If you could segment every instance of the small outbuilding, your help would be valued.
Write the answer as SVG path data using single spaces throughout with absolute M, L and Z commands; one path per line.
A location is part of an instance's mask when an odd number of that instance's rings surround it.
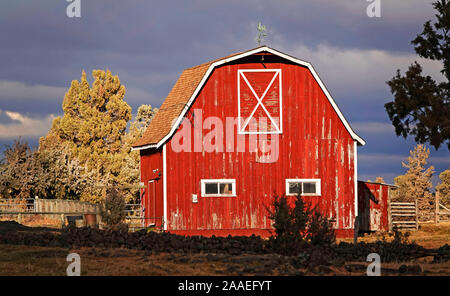
M 390 218 L 390 207 L 392 191 L 396 189 L 398 186 L 389 184 L 366 181 L 368 182 L 358 181 L 358 206 L 359 228 L 359 232 L 366 233 L 381 231 L 389 231 L 391 227 Z

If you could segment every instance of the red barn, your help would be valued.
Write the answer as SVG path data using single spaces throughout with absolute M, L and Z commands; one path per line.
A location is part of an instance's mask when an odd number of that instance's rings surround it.
M 144 134 L 134 145 L 133 149 L 140 150 L 141 180 L 145 185 L 141 195 L 147 221 L 173 233 L 192 235 L 248 235 L 253 234 L 267 236 L 272 228 L 266 208 L 271 202 L 274 194 L 292 196 L 299 193 L 333 221 L 338 236 L 353 236 L 355 216 L 358 211 L 357 182 L 357 146 L 365 144 L 364 140 L 355 134 L 310 63 L 298 59 L 268 47 L 264 46 L 239 53 L 184 70 Z
M 391 190 L 399 186 L 382 183 L 358 181 L 358 215 L 360 224 L 359 227 L 359 232 L 390 231 L 389 210 L 391 199 Z

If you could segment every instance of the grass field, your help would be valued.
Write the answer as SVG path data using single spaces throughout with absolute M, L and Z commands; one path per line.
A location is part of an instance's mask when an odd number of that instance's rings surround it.
M 81 274 L 87 276 L 119 275 L 124 276 L 189 275 L 310 275 L 365 275 L 369 262 L 343 262 L 337 266 L 316 266 L 312 268 L 295 268 L 290 262 L 290 258 L 274 254 L 260 255 L 243 254 L 236 256 L 225 254 L 168 254 L 164 253 L 156 254 L 138 250 L 120 249 L 83 248 L 70 250 L 65 248 L 26 246 L 8 245 L 0 245 L 0 275 L 41 276 L 49 275 L 60 276 L 66 275 L 66 269 L 69 263 L 65 260 L 68 254 L 74 252 L 79 254 L 81 258 Z M 400 263 L 382 263 L 381 275 L 429 275 L 450 276 L 450 262 L 432 263 L 433 256 L 418 259 L 413 261 Z M 411 232 L 410 240 L 428 248 L 436 248 L 450 242 L 450 223 L 443 223 L 438 226 L 432 225 L 422 225 L 420 230 Z M 359 238 L 359 241 L 374 241 L 380 238 L 380 233 Z
M 438 248 L 445 244 L 450 244 L 450 222 L 444 222 L 437 225 L 429 223 L 420 224 L 418 231 L 409 231 L 410 235 L 409 240 L 418 244 L 426 248 Z M 374 233 L 374 234 L 363 236 L 365 237 L 359 237 L 357 241 L 373 242 L 382 237 L 383 233 Z M 337 241 L 342 241 L 353 242 L 353 239 L 342 239 Z M 389 240 L 389 235 L 384 236 Z

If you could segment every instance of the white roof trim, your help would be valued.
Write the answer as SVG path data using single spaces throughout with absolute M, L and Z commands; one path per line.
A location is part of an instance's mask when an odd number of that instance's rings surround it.
M 158 148 L 168 140 L 174 133 L 180 124 L 186 113 L 188 111 L 196 97 L 215 67 L 258 53 L 266 51 L 303 66 L 307 67 L 311 72 L 332 106 L 343 123 L 345 127 L 355 141 L 362 145 L 365 145 L 365 141 L 354 132 L 346 120 L 318 75 L 310 63 L 297 59 L 266 46 L 263 46 L 237 55 L 214 62 L 210 66 L 197 87 L 182 111 L 169 133 L 156 144 L 155 144 L 132 148 L 132 150 L 141 150 L 151 148 Z

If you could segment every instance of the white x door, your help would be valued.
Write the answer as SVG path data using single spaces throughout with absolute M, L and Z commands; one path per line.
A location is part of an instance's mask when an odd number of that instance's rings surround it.
M 281 75 L 281 69 L 245 69 L 243 70 L 238 70 L 238 113 L 239 119 L 238 126 L 240 134 L 277 134 L 282 133 L 282 98 Z

